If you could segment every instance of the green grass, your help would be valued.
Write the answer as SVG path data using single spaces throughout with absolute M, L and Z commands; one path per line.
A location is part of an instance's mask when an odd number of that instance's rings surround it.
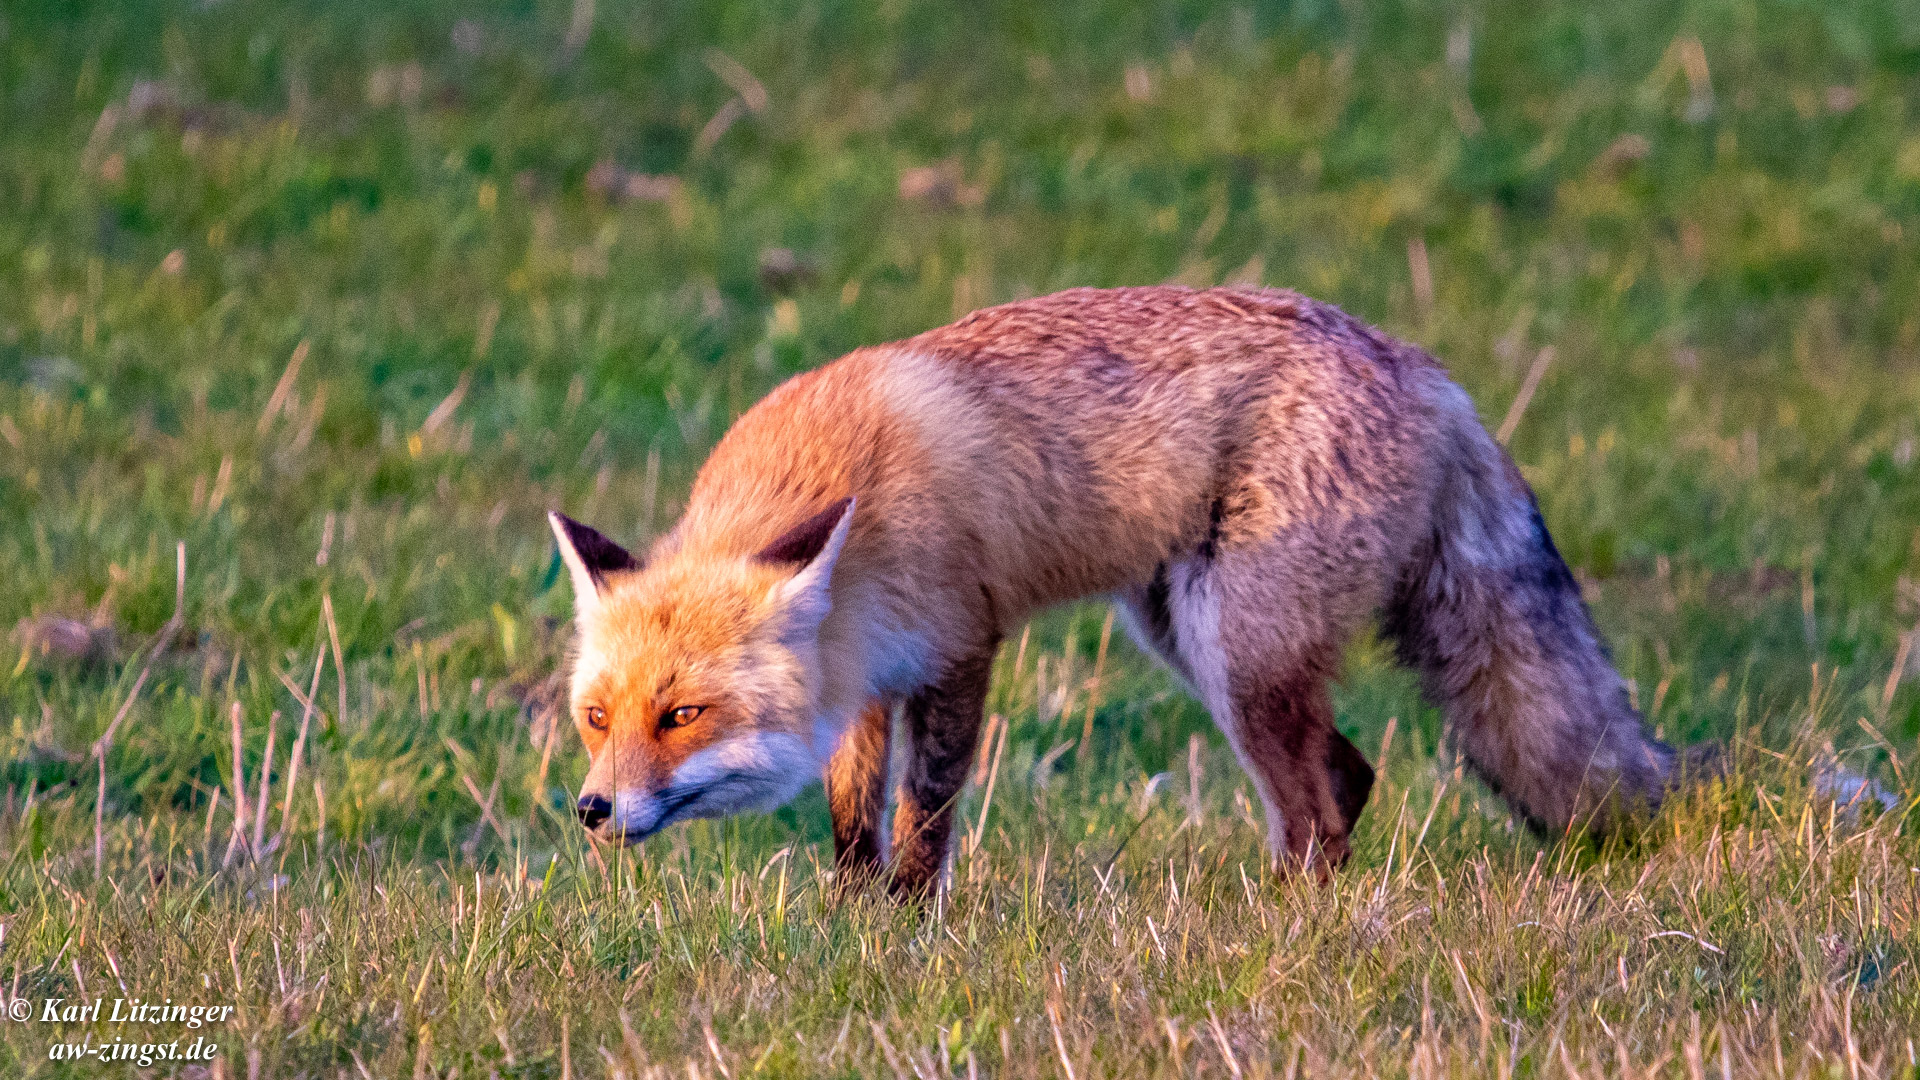
M 1920 665 L 1901 644 L 1920 616 L 1920 9 L 1897 2 L 1322 4 L 1222 9 L 1203 4 L 605 3 L 302 5 L 18 0 L 0 9 L 0 479 L 0 930 L 0 979 L 10 1000 L 107 995 L 238 1006 L 212 1068 L 222 1076 L 989 1075 L 1916 1075 L 1920 1003 Z M 1341 726 L 1384 766 L 1348 871 L 1330 887 L 1267 878 L 1249 789 L 1200 709 L 1118 639 L 1100 668 L 1101 605 L 1050 614 L 1005 653 L 991 706 L 1009 732 L 990 808 L 971 792 L 951 889 L 932 916 L 823 896 L 829 829 L 817 789 L 775 815 L 692 825 L 603 861 L 566 813 L 585 760 L 570 729 L 547 741 L 544 681 L 562 663 L 568 600 L 541 514 L 556 506 L 636 543 L 673 520 L 694 468 L 731 419 L 785 375 L 991 303 L 1069 286 L 1163 282 L 1285 284 L 1334 302 L 1441 355 L 1499 428 L 1531 369 L 1543 373 L 1510 442 L 1650 719 L 1672 740 L 1729 739 L 1734 775 L 1673 803 L 1632 842 L 1537 841 L 1454 767 L 1437 719 L 1375 644 L 1356 646 L 1339 697 Z M 109 1064 L 49 1062 L 55 1042 L 187 1039 L 185 1027 L 0 1022 L 0 1066 L 10 1075 L 96 1075 Z M 229 857 L 233 706 L 245 717 L 244 773 L 258 784 L 276 711 L 266 858 Z M 1810 763 L 1829 752 L 1907 795 L 1901 811 L 1854 817 L 1809 796 Z M 287 762 L 318 652 L 326 653 L 298 782 Z M 181 631 L 147 664 L 175 607 L 177 544 L 186 550 Z M 90 748 L 125 705 L 101 778 Z M 57 616 L 82 647 L 46 643 Z M 787 248 L 801 272 L 764 273 Z

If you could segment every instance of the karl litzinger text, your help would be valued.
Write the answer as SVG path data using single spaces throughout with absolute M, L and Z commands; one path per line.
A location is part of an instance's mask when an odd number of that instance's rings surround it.
M 160 1003 L 146 1002 L 139 998 L 111 998 L 111 1011 L 103 1016 L 109 1000 L 102 997 L 89 1002 L 57 998 L 44 999 L 37 1020 L 44 1022 L 75 1023 L 127 1023 L 158 1025 L 182 1024 L 190 1029 L 227 1021 L 234 1012 L 234 1005 L 175 1005 L 170 998 Z

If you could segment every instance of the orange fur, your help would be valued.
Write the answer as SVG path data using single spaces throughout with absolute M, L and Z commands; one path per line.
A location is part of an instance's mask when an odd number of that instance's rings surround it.
M 1673 760 L 1633 714 L 1520 475 L 1480 425 L 1469 401 L 1431 358 L 1329 307 L 1281 290 L 1076 290 L 990 309 L 900 343 L 863 349 L 783 384 L 735 423 L 697 476 L 684 517 L 633 568 L 615 556 L 599 574 L 556 524 L 582 602 L 574 710 L 605 709 L 607 733 L 580 721 L 594 760 L 584 791 L 611 804 L 601 834 L 633 840 L 681 817 L 777 803 L 827 769 L 843 861 L 876 861 L 890 710 L 910 743 L 894 829 L 894 887 L 910 894 L 931 886 L 944 859 L 950 807 L 964 780 L 992 656 L 1002 635 L 1041 606 L 1101 593 L 1118 598 L 1135 634 L 1187 681 L 1227 732 L 1266 803 L 1276 860 L 1337 865 L 1373 773 L 1334 727 L 1324 688 L 1344 640 L 1376 610 L 1457 724 L 1468 759 L 1537 822 L 1556 829 L 1660 798 Z M 708 706 L 695 723 L 661 732 L 655 720 L 677 704 Z M 721 796 L 682 794 L 695 781 L 723 788 Z

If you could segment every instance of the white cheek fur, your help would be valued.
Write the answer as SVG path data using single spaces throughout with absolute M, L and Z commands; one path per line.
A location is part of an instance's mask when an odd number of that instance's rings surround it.
M 794 734 L 776 732 L 754 732 L 728 739 L 693 755 L 676 770 L 667 786 L 676 793 L 691 790 L 700 792 L 688 805 L 688 816 L 717 816 L 750 810 L 768 811 L 785 803 L 817 776 L 818 766 L 807 742 Z

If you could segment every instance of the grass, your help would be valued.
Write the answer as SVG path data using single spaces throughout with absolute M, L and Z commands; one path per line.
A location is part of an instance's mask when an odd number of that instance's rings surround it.
M 131 997 L 237 1008 L 213 1029 L 44 1021 L 0 1025 L 0 1061 L 10 1076 L 96 1075 L 102 1064 L 49 1061 L 56 1043 L 218 1039 L 214 1061 L 154 1066 L 188 1076 L 1013 1075 L 1920 1076 L 1920 842 L 1915 839 L 1920 528 L 1920 256 L 1920 15 L 1899 2 L 1297 5 L 563 4 L 20 3 L 0 13 L 0 633 L 12 628 L 0 674 L 0 981 L 9 999 Z M 672 521 L 693 470 L 731 419 L 784 375 L 990 303 L 1063 287 L 1163 281 L 1284 283 L 1337 303 L 1442 355 L 1520 460 L 1649 717 L 1672 740 L 1726 739 L 1736 769 L 1612 845 L 1527 836 L 1447 755 L 1438 719 L 1373 642 L 1355 647 L 1339 697 L 1340 725 L 1383 766 L 1349 869 L 1329 888 L 1265 877 L 1249 789 L 1201 711 L 1083 607 L 1049 614 L 1002 657 L 991 709 L 1006 720 L 991 806 L 975 785 L 949 892 L 931 915 L 823 896 L 829 830 L 818 790 L 775 815 L 688 826 L 611 858 L 588 851 L 566 810 L 583 754 L 546 711 L 569 605 L 541 514 L 557 506 L 635 543 Z M 1850 814 L 1809 794 L 1812 762 L 1830 754 L 1906 794 L 1901 810 Z M 233 710 L 262 847 L 233 813 Z

